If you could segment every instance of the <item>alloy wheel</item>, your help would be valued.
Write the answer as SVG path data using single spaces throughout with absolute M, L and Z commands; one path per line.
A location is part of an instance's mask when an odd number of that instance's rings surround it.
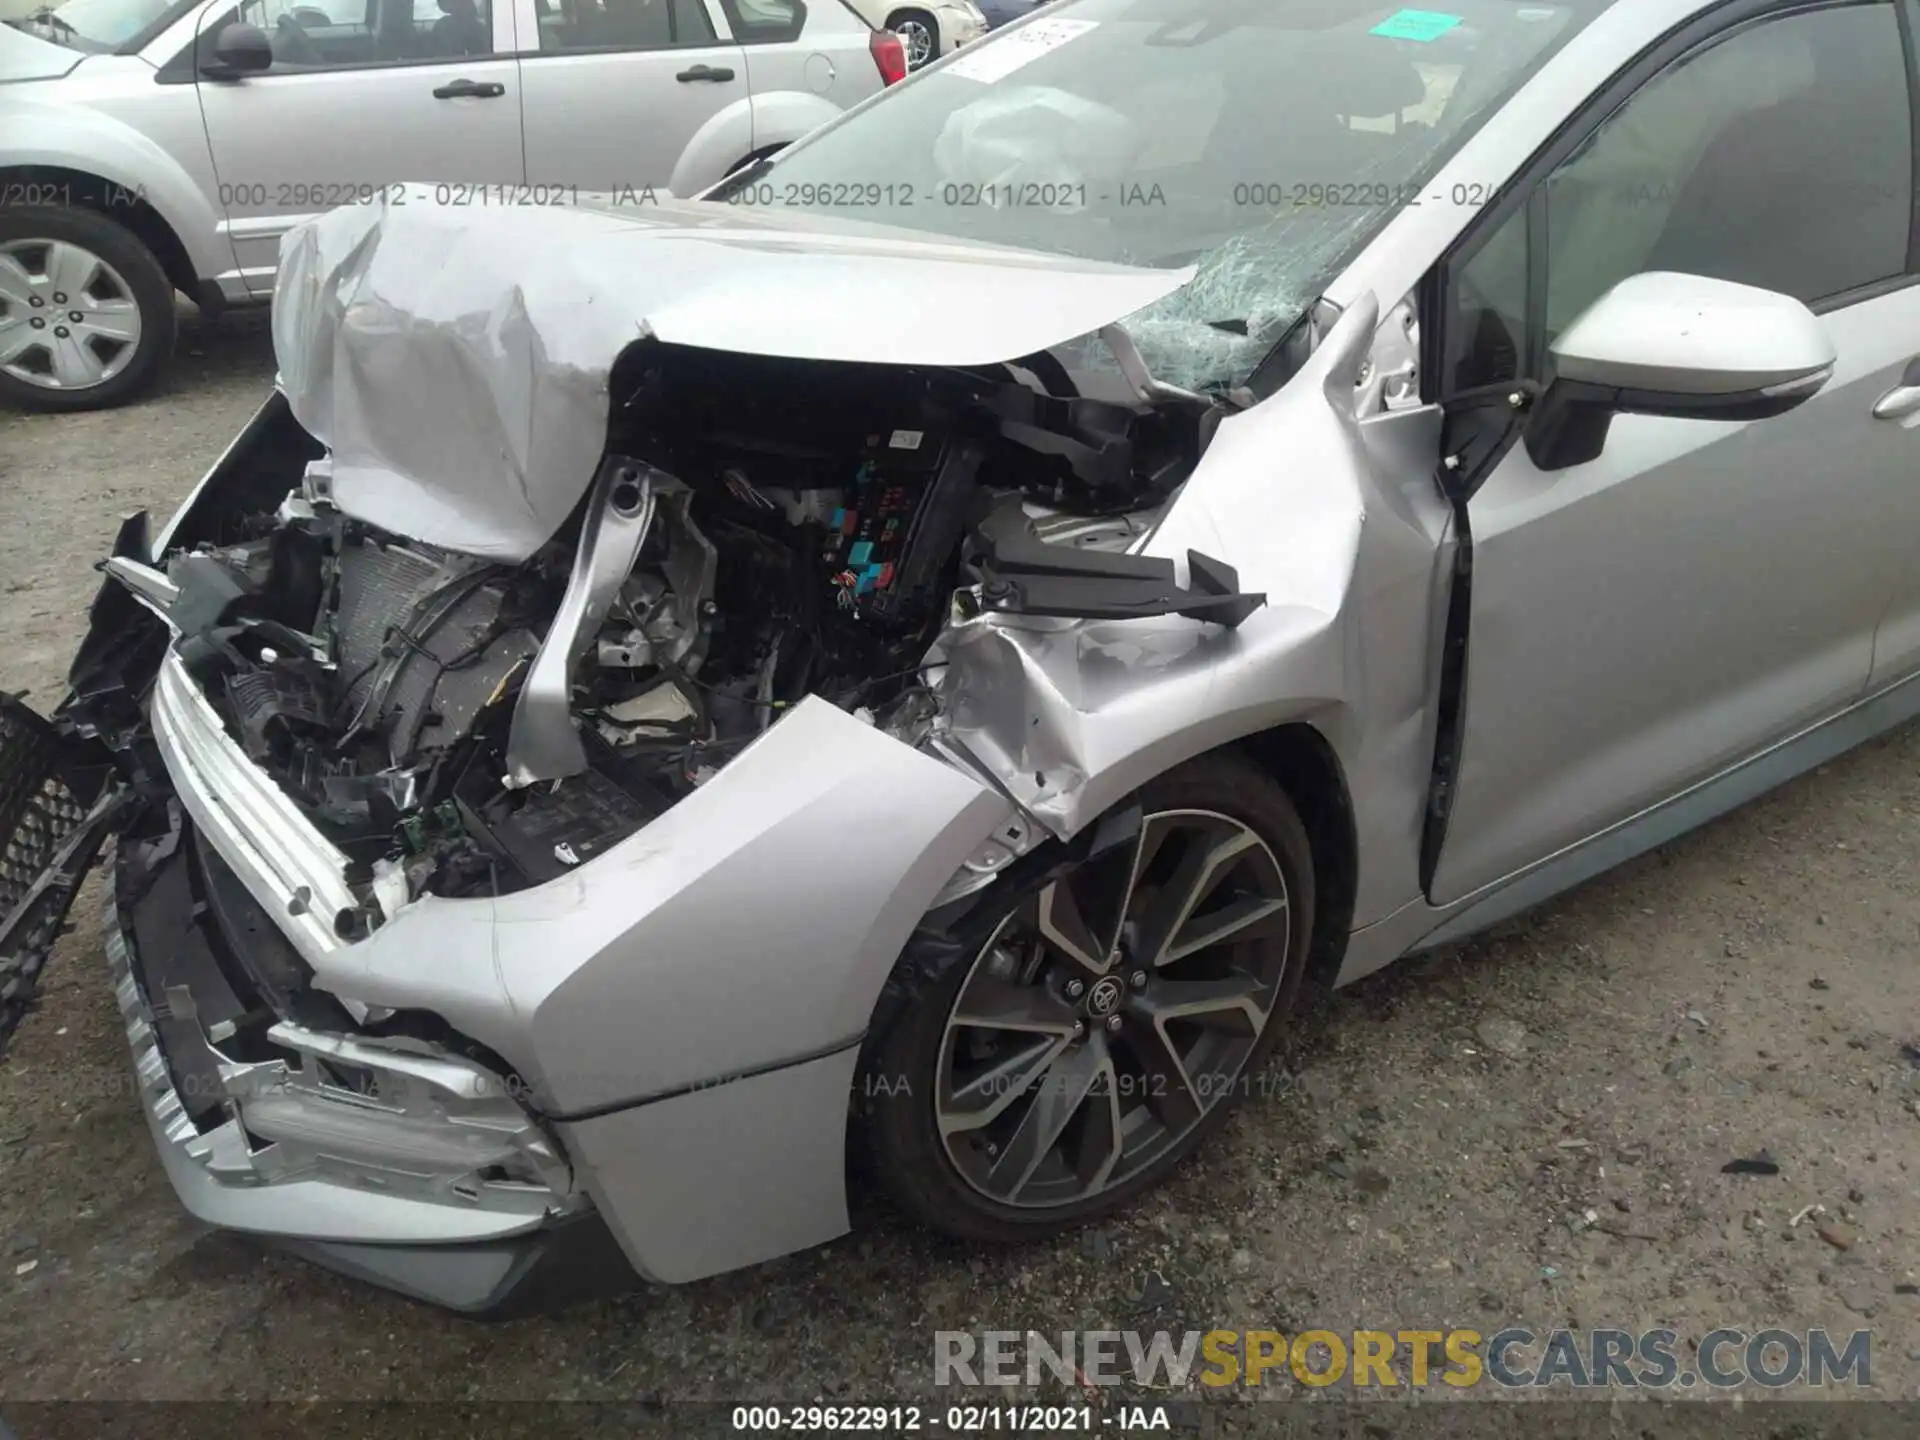
M 933 36 L 927 24 L 923 20 L 909 18 L 900 21 L 894 27 L 894 32 L 901 40 L 908 69 L 915 70 L 928 63 L 933 57 Z
M 138 351 L 143 326 L 133 290 L 118 270 L 88 249 L 70 241 L 29 238 L 0 243 L 0 370 L 25 383 L 47 389 L 86 390 L 106 383 L 130 363 Z
M 1124 1182 L 1181 1142 L 1236 1086 L 1276 1007 L 1291 958 L 1289 900 L 1284 872 L 1269 844 L 1244 823 L 1214 811 L 1183 809 L 1147 814 L 1138 839 L 1042 888 L 998 925 L 974 959 L 947 1017 L 936 1069 L 934 1117 L 947 1158 L 971 1188 L 1005 1206 L 1040 1210 L 1079 1202 Z

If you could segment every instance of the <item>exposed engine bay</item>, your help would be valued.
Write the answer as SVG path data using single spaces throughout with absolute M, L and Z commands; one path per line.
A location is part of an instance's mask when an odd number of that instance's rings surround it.
M 938 666 L 928 653 L 942 627 L 983 611 L 1120 618 L 1174 612 L 1236 625 L 1261 599 L 1237 594 L 1233 572 L 1196 554 L 1184 589 L 1169 562 L 1125 553 L 1194 466 L 1217 412 L 1201 404 L 1061 398 L 1039 382 L 1049 363 L 968 371 L 781 360 L 642 343 L 614 367 L 611 427 L 599 477 L 571 522 L 523 565 L 499 564 L 382 532 L 346 514 L 331 500 L 327 457 L 311 462 L 276 508 L 222 521 L 220 536 L 174 553 L 165 574 L 178 653 L 237 741 L 350 860 L 373 896 L 369 925 L 415 896 L 500 893 L 549 880 L 609 849 L 707 780 L 809 694 L 896 731 L 937 707 Z

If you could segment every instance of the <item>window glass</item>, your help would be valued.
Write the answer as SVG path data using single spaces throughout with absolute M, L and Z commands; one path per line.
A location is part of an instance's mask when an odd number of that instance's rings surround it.
M 8 23 L 50 42 L 90 53 L 103 53 L 127 43 L 162 21 L 173 8 L 168 0 L 70 0 L 56 6 L 33 4 L 23 8 L 13 7 L 17 18 L 10 17 Z
M 597 48 L 656 50 L 714 43 L 716 36 L 701 0 L 537 0 L 540 46 L 543 51 Z
M 1453 394 L 1480 385 L 1512 381 L 1530 368 L 1525 348 L 1527 337 L 1527 210 L 1523 207 L 1513 212 L 1452 276 L 1454 319 L 1446 328 L 1443 394 Z
M 803 0 L 721 0 L 735 38 L 743 43 L 789 41 L 798 36 L 805 22 L 806 6 Z
M 1079 0 L 992 35 L 898 89 L 884 103 L 818 130 L 718 197 L 739 204 L 806 208 L 947 237 L 1156 268 L 1197 267 L 1193 281 L 1125 322 L 1151 371 L 1168 382 L 1196 390 L 1243 384 L 1339 272 L 1403 208 L 1464 203 L 1427 185 L 1441 164 L 1513 90 L 1604 8 L 1604 0 L 1450 0 L 1444 11 L 1408 11 L 1374 0 Z M 1106 347 L 1095 342 L 1062 357 L 1069 369 L 1112 371 Z
M 1811 302 L 1902 273 L 1911 214 L 1911 137 L 1901 40 L 1891 4 L 1827 9 L 1762 22 L 1668 71 L 1645 87 L 1548 181 L 1548 334 L 1556 334 L 1612 284 L 1642 270 L 1677 270 L 1758 285 Z
M 266 31 L 272 43 L 275 70 L 326 69 L 492 55 L 491 0 L 241 0 L 239 21 Z
M 1664 70 L 1603 123 L 1545 182 L 1545 339 L 1551 341 L 1613 284 L 1645 270 L 1679 271 L 1760 286 L 1812 303 L 1903 273 L 1912 217 L 1912 161 L 1907 82 L 1894 8 L 1880 4 L 1829 8 L 1762 21 Z M 1455 389 L 1512 378 L 1524 366 L 1516 303 L 1526 295 L 1525 220 L 1516 214 L 1455 275 L 1447 379 Z

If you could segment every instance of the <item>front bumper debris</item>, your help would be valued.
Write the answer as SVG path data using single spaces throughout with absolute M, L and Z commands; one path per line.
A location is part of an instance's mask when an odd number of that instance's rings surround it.
M 626 1263 L 598 1268 L 601 1283 L 687 1282 L 824 1242 L 846 1232 L 845 1114 L 859 1043 L 880 986 L 917 918 L 982 839 L 1010 819 L 1004 800 L 959 770 L 814 699 L 794 709 L 714 779 L 604 855 L 546 884 L 488 899 L 421 898 L 372 915 L 347 886 L 345 859 L 246 757 L 178 660 L 165 659 L 152 691 L 151 728 L 164 771 L 149 789 L 150 810 L 121 837 L 113 955 L 151 1124 L 168 1174 L 187 1209 L 209 1222 L 290 1243 L 313 1259 L 454 1308 L 498 1308 L 498 1286 L 521 1290 L 596 1248 L 595 1226 L 610 1230 Z M 395 1028 L 411 1016 L 440 1025 L 435 1043 L 406 1049 Z M 364 1070 L 379 1071 L 375 1096 L 407 1095 L 400 1107 L 369 1106 Z M 489 1173 L 504 1156 L 522 1164 L 507 1180 Z M 794 916 L 804 916 L 809 945 L 793 949 Z M 739 996 L 756 998 L 743 1025 Z
M 605 1234 L 543 1130 L 511 1094 L 504 1078 L 463 1057 L 276 1017 L 263 998 L 272 988 L 270 965 L 235 952 L 235 939 L 260 940 L 264 916 L 245 916 L 221 888 L 220 863 L 178 817 L 159 839 L 122 838 L 105 915 L 105 949 L 133 1056 L 140 1100 L 169 1179 L 187 1210 L 210 1224 L 274 1237 L 323 1262 L 456 1309 L 491 1311 L 580 1243 L 593 1251 Z M 548 1232 L 557 1226 L 571 1237 L 564 1247 Z

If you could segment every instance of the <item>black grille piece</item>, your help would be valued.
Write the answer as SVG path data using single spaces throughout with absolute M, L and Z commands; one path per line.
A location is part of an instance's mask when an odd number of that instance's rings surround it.
M 0 693 L 0 1055 L 35 1001 L 39 979 L 84 875 L 97 853 L 120 791 L 107 792 L 89 811 L 63 776 L 67 748 L 56 731 L 15 697 Z
M 51 864 L 61 844 L 84 818 L 85 808 L 59 776 L 64 747 L 50 726 L 14 697 L 0 694 L 0 837 L 0 918 L 10 917 L 36 878 Z

